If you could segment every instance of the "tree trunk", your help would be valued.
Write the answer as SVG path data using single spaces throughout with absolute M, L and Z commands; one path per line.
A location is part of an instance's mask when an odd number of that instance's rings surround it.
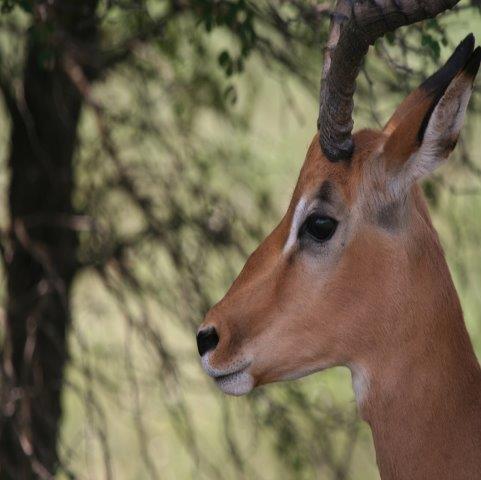
M 76 254 L 78 239 L 72 226 L 73 162 L 82 98 L 63 68 L 63 61 L 68 53 L 66 38 L 69 46 L 92 45 L 96 37 L 95 9 L 97 0 L 50 2 L 47 22 L 34 26 L 29 35 L 24 73 L 24 97 L 12 119 L 11 146 L 9 162 L 11 173 L 9 194 L 10 230 L 5 256 L 7 283 L 7 306 L 6 333 L 2 355 L 2 372 L 0 424 L 0 479 L 15 479 L 52 478 L 58 467 L 58 444 L 59 424 L 62 412 L 61 399 L 65 365 L 68 358 L 67 336 L 70 324 L 70 297 L 72 282 L 77 271 Z M 47 25 L 55 32 L 44 38 Z

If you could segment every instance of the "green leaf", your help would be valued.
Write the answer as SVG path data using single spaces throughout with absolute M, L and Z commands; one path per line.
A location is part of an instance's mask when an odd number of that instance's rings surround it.
M 429 34 L 428 33 L 424 33 L 421 38 L 421 45 L 429 48 L 431 52 L 431 56 L 436 60 L 438 60 L 440 56 L 440 43 Z
M 231 63 L 233 61 L 232 60 L 228 51 L 226 50 L 224 50 L 219 54 L 218 59 L 219 64 L 223 67 L 225 67 Z

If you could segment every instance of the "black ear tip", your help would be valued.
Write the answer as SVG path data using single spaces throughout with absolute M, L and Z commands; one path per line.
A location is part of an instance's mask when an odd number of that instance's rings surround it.
M 473 33 L 469 33 L 458 45 L 455 50 L 456 53 L 460 50 L 471 52 L 473 51 L 475 44 L 475 38 Z
M 478 72 L 479 68 L 480 68 L 481 58 L 481 48 L 479 45 L 474 51 L 471 56 L 464 69 L 463 69 L 466 74 L 471 77 L 474 78 Z
M 450 60 L 454 57 L 460 57 L 469 56 L 473 51 L 475 44 L 475 38 L 473 33 L 469 33 L 458 45 L 451 56 Z
M 474 49 L 475 39 L 474 34 L 471 32 L 464 38 L 460 44 L 460 45 L 465 43 L 470 46 L 471 46 L 471 49 Z
M 442 95 L 449 84 L 456 75 L 465 68 L 472 55 L 475 43 L 475 36 L 470 32 L 459 44 L 446 62 L 445 65 L 430 77 L 422 84 L 422 87 L 429 92 L 437 93 L 438 95 Z

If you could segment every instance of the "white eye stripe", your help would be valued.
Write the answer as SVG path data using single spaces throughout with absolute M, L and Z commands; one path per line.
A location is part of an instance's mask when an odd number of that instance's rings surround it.
M 295 209 L 291 224 L 290 232 L 284 247 L 283 252 L 286 253 L 293 247 L 296 242 L 300 226 L 306 215 L 307 209 L 307 202 L 304 196 L 299 201 Z

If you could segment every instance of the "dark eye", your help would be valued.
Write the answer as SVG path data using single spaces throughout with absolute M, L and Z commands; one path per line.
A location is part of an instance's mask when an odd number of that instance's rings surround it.
M 308 217 L 305 221 L 300 231 L 301 235 L 306 234 L 313 238 L 316 242 L 323 242 L 329 240 L 333 235 L 336 229 L 338 222 L 332 218 L 315 214 Z

